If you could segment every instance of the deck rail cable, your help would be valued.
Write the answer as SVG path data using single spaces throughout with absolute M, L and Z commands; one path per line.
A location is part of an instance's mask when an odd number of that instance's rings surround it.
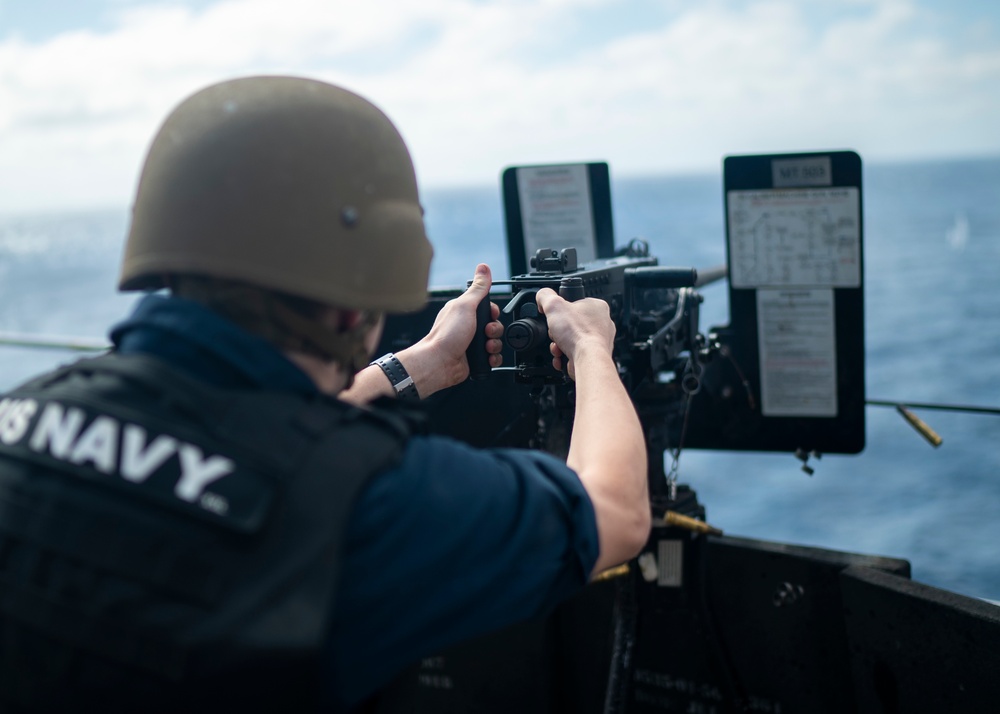
M 937 410 L 1000 415 L 1000 408 L 994 407 L 932 403 L 927 403 L 904 401 L 870 400 L 866 400 L 866 405 L 891 407 L 897 408 L 901 406 L 907 408 Z
M 107 340 L 96 338 L 61 336 L 39 335 L 11 332 L 0 332 L 0 345 L 8 346 L 69 351 L 92 352 L 102 352 L 108 350 L 111 346 Z
M 910 402 L 894 402 L 883 400 L 866 400 L 865 405 L 876 406 L 894 407 L 897 411 L 931 446 L 938 448 L 943 442 L 943 438 L 939 435 L 925 422 L 916 415 L 911 409 L 928 409 L 966 413 L 1000 415 L 1000 408 L 980 406 Z

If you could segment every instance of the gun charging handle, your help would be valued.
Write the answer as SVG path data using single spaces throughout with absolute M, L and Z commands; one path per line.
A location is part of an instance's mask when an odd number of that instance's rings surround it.
M 490 297 L 488 293 L 476 307 L 476 331 L 466 351 L 466 355 L 469 367 L 469 378 L 473 380 L 485 379 L 491 372 L 491 367 L 489 361 L 489 355 L 486 350 L 487 337 L 485 331 L 486 326 L 490 322 L 491 312 Z

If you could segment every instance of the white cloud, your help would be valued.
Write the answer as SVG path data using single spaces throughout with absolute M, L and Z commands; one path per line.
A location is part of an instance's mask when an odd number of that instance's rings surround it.
M 376 101 L 397 123 L 410 144 L 423 181 L 493 183 L 504 164 L 606 158 L 616 174 L 716 167 L 725 153 L 851 147 L 870 157 L 1000 151 L 1000 138 L 991 119 L 1000 113 L 1000 52 L 995 34 L 965 26 L 971 45 L 933 32 L 926 10 L 909 1 L 877 0 L 844 3 L 816 17 L 813 6 L 790 1 L 677 3 L 669 14 L 661 4 L 616 0 L 422 0 L 383 0 L 367 3 L 320 0 L 229 0 L 195 11 L 176 5 L 124 5 L 111 32 L 74 31 L 34 44 L 12 39 L 0 43 L 0 210 L 103 203 L 126 204 L 147 142 L 171 106 L 195 89 L 222 78 L 255 72 L 308 74 L 344 84 Z M 638 21 L 594 29 L 584 23 L 639 12 Z

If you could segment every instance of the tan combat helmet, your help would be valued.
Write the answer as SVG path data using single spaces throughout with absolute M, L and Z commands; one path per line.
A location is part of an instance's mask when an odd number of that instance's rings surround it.
M 368 101 L 346 90 L 319 81 L 292 77 L 264 76 L 231 80 L 205 88 L 180 104 L 166 120 L 152 143 L 141 175 L 119 283 L 120 290 L 157 289 L 166 285 L 169 275 L 199 275 L 238 281 L 333 306 L 373 311 L 399 312 L 420 309 L 425 303 L 432 250 L 425 233 L 412 161 L 401 137 L 387 117 Z

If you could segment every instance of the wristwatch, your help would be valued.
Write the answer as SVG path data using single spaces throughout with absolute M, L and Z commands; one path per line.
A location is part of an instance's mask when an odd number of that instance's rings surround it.
M 394 354 L 390 352 L 373 361 L 369 365 L 377 365 L 385 373 L 391 384 L 398 399 L 406 401 L 419 401 L 420 397 L 415 386 L 414 382 L 402 364 Z

